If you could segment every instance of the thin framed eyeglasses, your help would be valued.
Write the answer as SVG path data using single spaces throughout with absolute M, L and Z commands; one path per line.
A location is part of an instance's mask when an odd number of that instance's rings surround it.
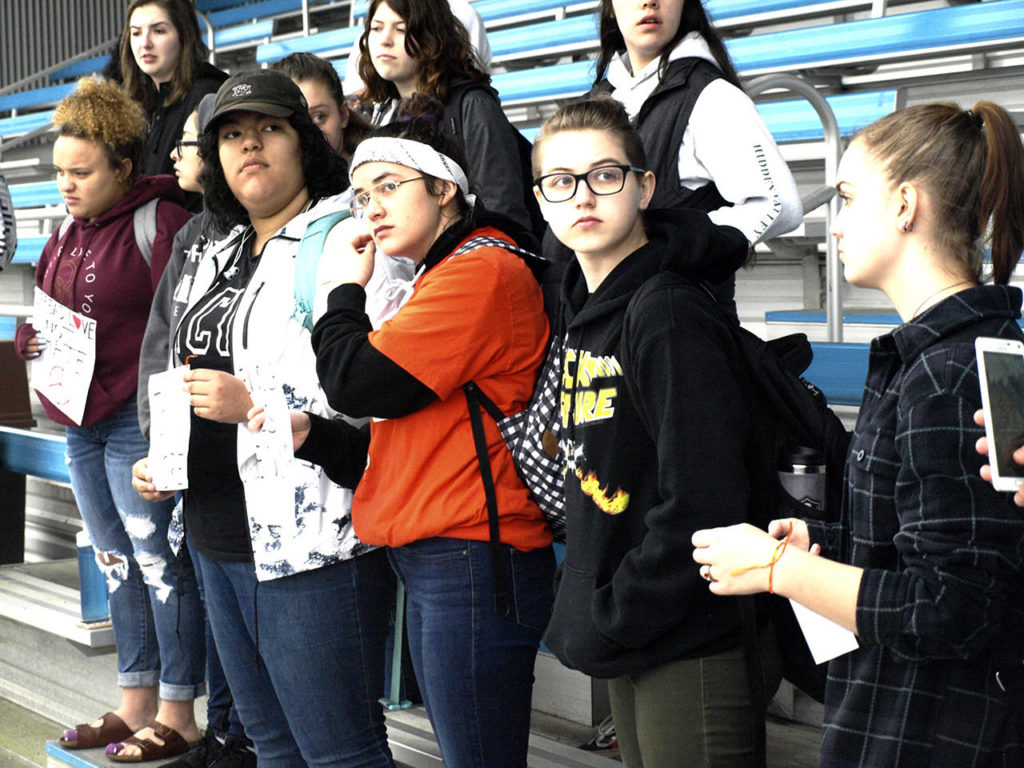
M 176 155 L 179 159 L 183 157 L 183 149 L 187 147 L 199 147 L 199 141 L 193 141 L 180 140 L 175 143 L 175 149 Z
M 645 173 L 644 169 L 628 165 L 607 165 L 598 167 L 584 173 L 577 174 L 561 172 L 544 175 L 534 180 L 534 185 L 539 188 L 543 197 L 550 203 L 558 203 L 568 201 L 576 195 L 579 182 L 583 180 L 593 194 L 602 196 L 616 194 L 623 189 L 627 172 Z
M 365 210 L 370 203 L 371 199 L 375 200 L 378 204 L 394 195 L 402 184 L 422 179 L 425 177 L 414 177 L 400 180 L 391 179 L 380 183 L 368 190 L 353 197 L 349 204 L 350 212 L 355 219 L 362 219 L 365 215 Z

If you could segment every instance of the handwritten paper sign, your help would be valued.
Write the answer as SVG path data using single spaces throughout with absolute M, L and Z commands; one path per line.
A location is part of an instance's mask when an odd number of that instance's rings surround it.
M 31 386 L 77 424 L 81 423 L 96 362 L 96 321 L 65 307 L 36 287 L 34 294 L 34 306 L 33 323 L 40 338 L 48 342 L 45 351 L 32 363 Z
M 190 434 L 190 414 L 189 395 L 184 388 L 184 377 L 187 367 L 181 366 L 164 372 L 151 375 L 149 380 L 150 426 L 150 448 L 148 465 L 153 483 L 158 490 L 180 490 L 188 487 L 187 462 Z
M 837 623 L 814 612 L 795 601 L 790 600 L 792 607 L 815 663 L 820 664 L 856 649 L 860 646 L 855 635 Z
M 288 509 L 295 506 L 295 485 L 291 475 L 294 462 L 290 414 L 283 390 L 279 384 L 272 365 L 257 365 L 253 376 L 243 376 L 255 405 L 263 406 L 265 420 L 258 433 L 247 432 L 241 449 L 250 451 L 240 466 L 240 476 L 245 484 L 255 486 L 259 499 L 276 509 Z

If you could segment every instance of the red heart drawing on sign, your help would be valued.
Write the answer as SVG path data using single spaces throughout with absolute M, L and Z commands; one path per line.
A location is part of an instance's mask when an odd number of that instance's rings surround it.
M 80 318 L 76 316 L 73 316 L 73 320 L 76 327 L 76 329 L 80 329 L 82 323 Z

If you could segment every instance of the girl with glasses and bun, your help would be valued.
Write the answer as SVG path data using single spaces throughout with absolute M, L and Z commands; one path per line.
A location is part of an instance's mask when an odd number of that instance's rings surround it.
M 534 143 L 535 191 L 551 233 L 574 254 L 562 283 L 557 335 L 565 337 L 560 380 L 559 446 L 565 457 L 566 551 L 545 643 L 566 666 L 607 680 L 616 733 L 624 764 L 630 768 L 754 764 L 755 728 L 763 728 L 763 712 L 753 712 L 737 606 L 730 601 L 716 602 L 686 562 L 691 534 L 700 527 L 744 520 L 749 495 L 743 440 L 753 415 L 746 408 L 726 350 L 733 344 L 729 318 L 695 279 L 721 280 L 744 261 L 749 243 L 737 228 L 716 226 L 700 210 L 650 210 L 657 185 L 641 141 L 620 103 L 604 98 L 566 105 L 544 123 Z
M 415 673 L 446 765 L 451 768 L 525 767 L 528 743 L 533 669 L 540 637 L 549 615 L 554 567 L 550 529 L 518 476 L 493 418 L 484 416 L 484 436 L 497 499 L 497 530 L 492 547 L 485 496 L 464 387 L 472 382 L 507 415 L 521 410 L 530 398 L 549 332 L 540 289 L 518 246 L 530 236 L 476 208 L 457 140 L 438 129 L 441 104 L 421 95 L 402 107 L 408 118 L 379 129 L 358 147 L 351 161 L 352 211 L 366 226 L 337 261 L 326 311 L 312 333 L 319 376 L 331 406 L 351 415 L 371 417 L 368 454 L 335 452 L 359 478 L 352 510 L 355 529 L 362 542 L 387 546 L 391 564 L 407 588 L 409 641 Z M 382 252 L 416 264 L 415 290 L 397 313 L 374 331 L 365 310 L 367 283 Z M 313 419 L 307 440 L 322 443 L 321 423 Z
M 896 112 L 865 128 L 852 142 L 840 163 L 836 187 L 843 206 L 832 228 L 850 283 L 883 290 L 904 322 L 871 344 L 867 381 L 847 461 L 845 498 L 839 523 L 791 519 L 774 521 L 766 532 L 747 525 L 697 531 L 694 558 L 713 595 L 732 595 L 771 591 L 797 601 L 855 633 L 860 647 L 829 662 L 820 766 L 1008 766 L 1024 764 L 1024 665 L 1024 520 L 1008 494 L 1000 493 L 978 475 L 983 460 L 974 449 L 982 430 L 971 419 L 981 403 L 974 342 L 978 335 L 1020 340 L 1021 290 L 1007 285 L 1024 247 L 1024 148 L 1012 117 L 999 106 L 983 100 L 967 111 L 948 103 L 925 104 Z M 982 246 L 991 247 L 991 285 L 986 285 Z

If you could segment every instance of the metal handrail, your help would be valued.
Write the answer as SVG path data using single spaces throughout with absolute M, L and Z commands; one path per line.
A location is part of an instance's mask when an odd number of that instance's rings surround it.
M 45 83 L 49 74 L 83 59 L 89 58 L 103 52 L 109 51 L 110 47 L 120 39 L 120 34 L 111 38 L 84 51 L 80 52 L 49 67 L 8 85 L 0 89 L 0 95 L 4 95 L 22 90 L 24 86 L 29 86 L 41 82 Z
M 815 110 L 823 126 L 825 150 L 825 185 L 834 185 L 842 152 L 841 137 L 836 117 L 824 96 L 811 84 L 798 76 L 787 74 L 770 74 L 752 80 L 744 86 L 749 96 L 753 98 L 768 90 L 781 89 L 790 91 L 806 99 Z M 828 341 L 841 342 L 843 337 L 841 287 L 842 276 L 837 243 L 831 235 L 831 224 L 837 213 L 837 201 L 833 195 L 826 206 L 826 308 Z

